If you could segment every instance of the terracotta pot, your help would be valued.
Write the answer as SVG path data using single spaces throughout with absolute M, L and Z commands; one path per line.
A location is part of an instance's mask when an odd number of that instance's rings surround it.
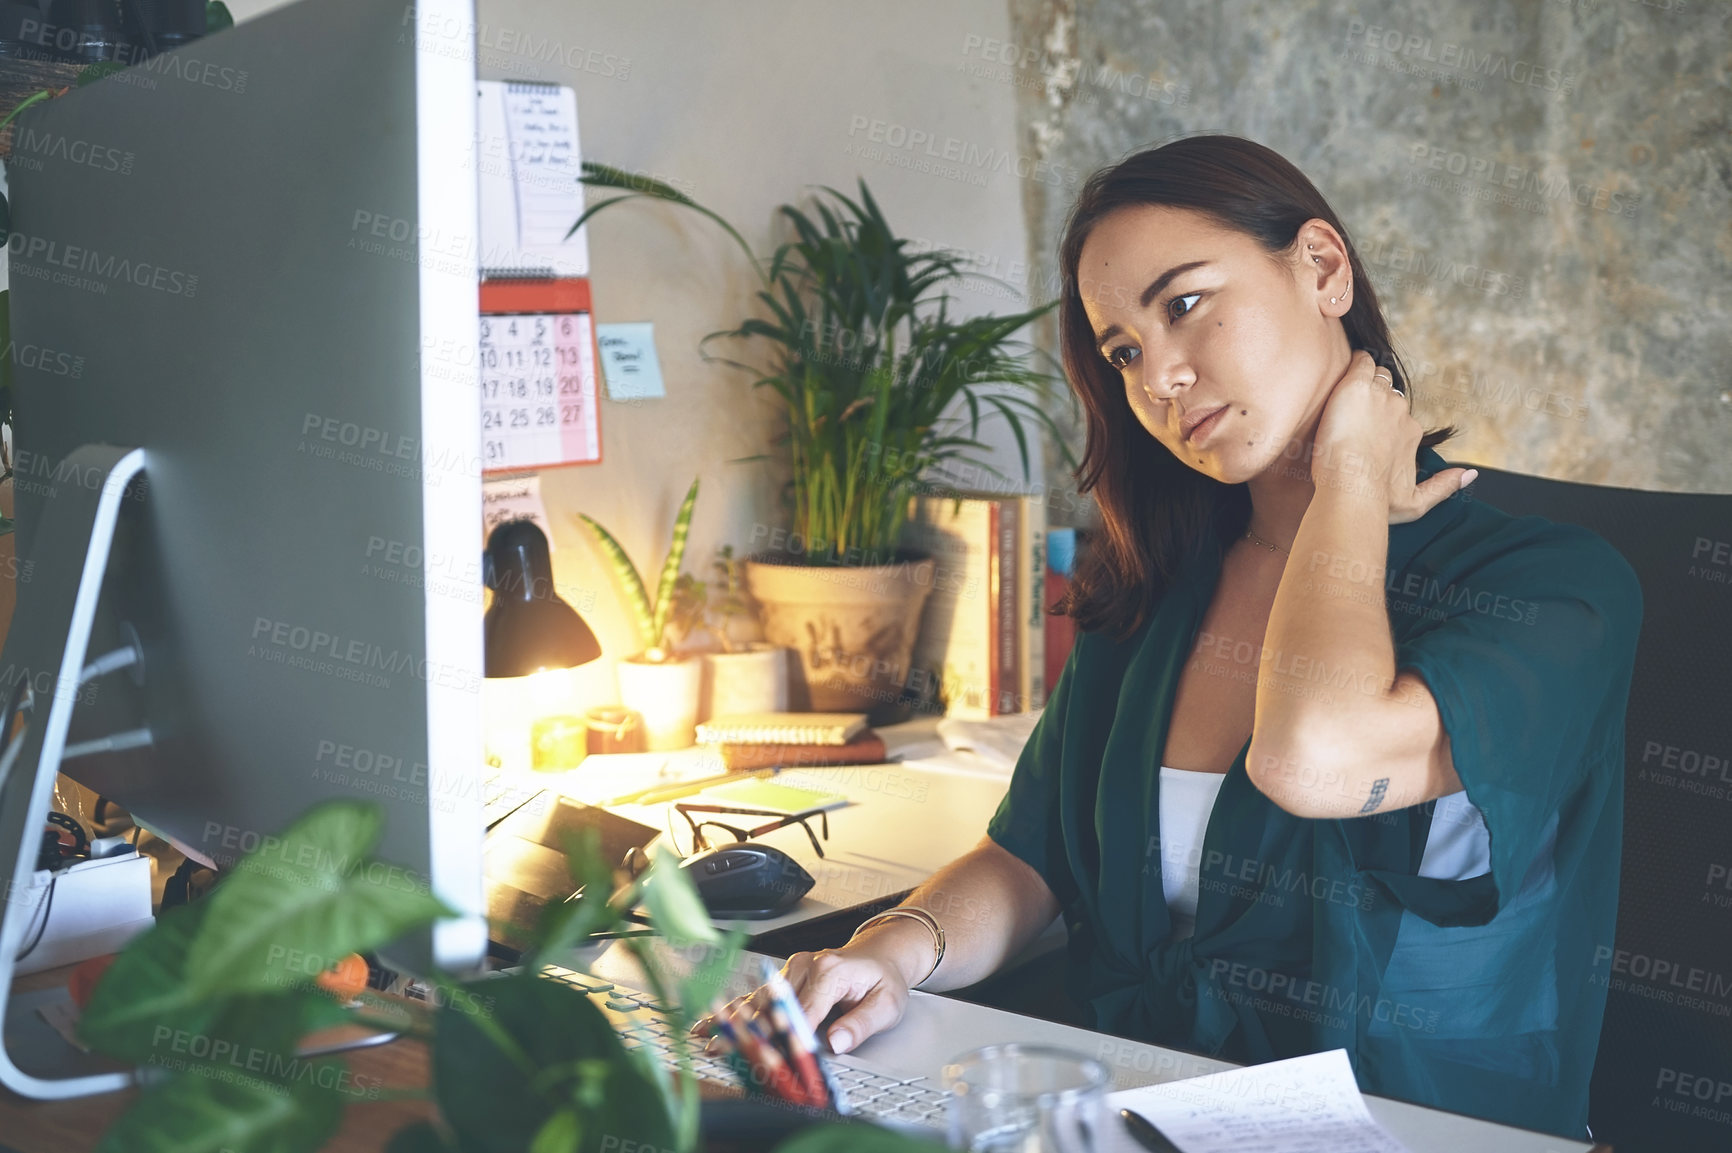
M 790 708 L 798 710 L 867 712 L 874 724 L 888 723 L 905 711 L 899 702 L 910 671 L 910 663 L 923 606 L 932 589 L 935 560 L 913 553 L 896 563 L 876 566 L 826 567 L 780 562 L 773 556 L 753 558 L 746 562 L 746 583 L 760 609 L 766 641 L 794 649 L 800 658 L 790 672 Z
M 706 654 L 704 680 L 699 713 L 700 721 L 713 717 L 749 713 L 785 711 L 788 707 L 788 649 L 766 643 L 752 643 L 739 651 Z
M 645 660 L 640 656 L 618 660 L 616 670 L 622 705 L 642 716 L 646 747 L 653 752 L 691 747 L 694 743 L 704 662 L 694 656 L 656 663 Z

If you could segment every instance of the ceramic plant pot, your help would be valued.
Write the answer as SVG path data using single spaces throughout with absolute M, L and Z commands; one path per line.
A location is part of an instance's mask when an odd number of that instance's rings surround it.
M 619 660 L 616 670 L 622 705 L 642 716 L 646 747 L 653 752 L 691 747 L 694 743 L 704 662 L 699 657 L 684 657 L 657 663 L 645 660 L 641 655 Z
M 760 607 L 765 640 L 795 650 L 799 658 L 790 671 L 789 707 L 798 710 L 867 712 L 876 725 L 898 716 L 922 610 L 932 588 L 935 560 L 908 553 L 896 563 L 876 566 L 828 567 L 779 562 L 774 555 L 750 559 L 745 566 L 749 591 Z
M 737 714 L 785 711 L 788 707 L 788 669 L 790 653 L 786 648 L 766 643 L 753 643 L 739 651 L 706 654 L 703 690 L 700 699 L 699 720 Z

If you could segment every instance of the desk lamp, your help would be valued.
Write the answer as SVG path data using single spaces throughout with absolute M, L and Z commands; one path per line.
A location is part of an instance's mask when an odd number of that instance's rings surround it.
M 587 664 L 602 655 L 599 641 L 578 613 L 554 591 L 548 542 L 542 530 L 530 520 L 516 520 L 499 524 L 489 536 L 484 557 L 483 580 L 494 596 L 484 618 L 484 665 L 486 678 L 530 677 Z M 561 769 L 574 767 L 584 756 L 586 732 L 581 718 L 548 716 L 535 722 L 531 743 L 534 768 Z

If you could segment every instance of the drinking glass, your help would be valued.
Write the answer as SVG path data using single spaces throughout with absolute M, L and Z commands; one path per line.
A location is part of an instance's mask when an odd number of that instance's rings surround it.
M 947 1106 L 949 1146 L 975 1153 L 1093 1153 L 1106 1147 L 1105 1098 L 1110 1081 L 1105 1065 L 1082 1054 L 1057 1047 L 998 1043 L 964 1054 L 943 1069 L 943 1083 L 949 1095 Z

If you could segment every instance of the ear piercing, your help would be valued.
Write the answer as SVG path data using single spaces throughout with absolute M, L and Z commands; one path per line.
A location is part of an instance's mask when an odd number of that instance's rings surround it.
M 1329 303 L 1335 304 L 1345 297 L 1351 290 L 1350 282 L 1347 288 L 1343 293 L 1341 297 L 1332 297 Z M 1313 262 L 1320 263 L 1320 257 L 1312 256 Z M 1314 244 L 1307 244 L 1308 249 L 1314 249 Z

